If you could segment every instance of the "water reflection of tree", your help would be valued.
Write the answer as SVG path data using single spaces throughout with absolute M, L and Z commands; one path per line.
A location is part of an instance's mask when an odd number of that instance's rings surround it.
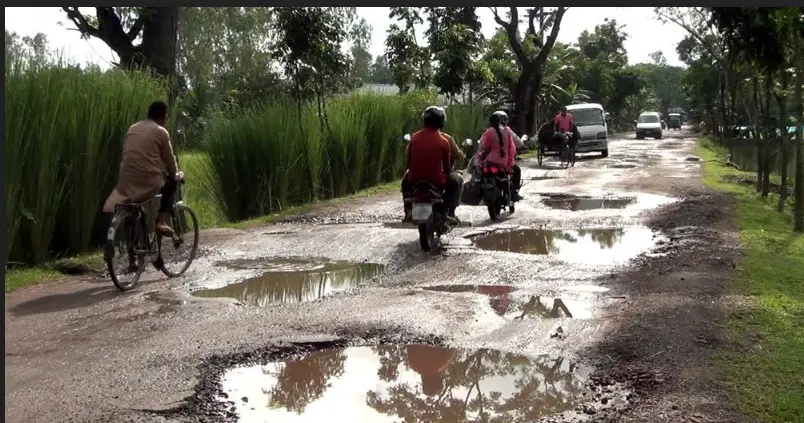
M 621 240 L 624 235 L 624 229 L 586 229 L 578 230 L 578 237 L 584 237 L 588 236 L 590 239 L 599 244 L 601 249 L 611 249 L 615 244 Z
M 216 289 L 196 293 L 200 296 L 209 297 L 223 297 L 236 298 L 251 305 L 264 306 L 274 303 L 291 303 L 315 300 L 324 296 L 332 291 L 347 288 L 357 284 L 360 280 L 379 276 L 384 271 L 381 265 L 372 264 L 350 265 L 339 268 L 330 268 L 319 271 L 307 272 L 295 271 L 268 272 L 258 277 L 249 279 L 239 283 L 229 285 Z
M 492 235 L 478 240 L 477 243 L 481 248 L 523 253 L 532 254 L 554 254 L 559 252 L 558 248 L 555 244 L 555 239 L 563 239 L 565 232 L 555 231 L 527 230 L 515 231 L 497 235 Z
M 269 408 L 275 408 L 283 407 L 290 411 L 302 414 L 307 405 L 321 397 L 328 386 L 329 379 L 339 377 L 343 374 L 346 357 L 343 350 L 322 350 L 314 353 L 300 360 L 283 363 L 276 375 L 277 382 L 269 392 L 265 392 L 269 397 Z
M 367 404 L 379 412 L 402 417 L 405 422 L 452 422 L 472 420 L 487 422 L 530 422 L 545 416 L 565 411 L 573 406 L 569 402 L 578 397 L 583 389 L 582 384 L 571 376 L 575 366 L 570 364 L 570 372 L 561 372 L 563 359 L 556 360 L 545 357 L 534 359 L 493 350 L 478 350 L 473 352 L 459 352 L 443 373 L 443 388 L 438 396 L 424 396 L 419 385 L 413 386 L 406 383 L 397 384 L 387 390 L 387 396 L 371 390 L 367 395 Z M 380 368 L 380 376 L 384 378 L 396 373 L 388 370 L 393 364 L 400 365 L 404 360 L 405 349 L 400 347 L 385 347 L 378 351 L 386 364 Z M 515 393 L 506 399 L 501 392 L 482 390 L 481 381 L 491 377 L 512 377 L 511 385 Z

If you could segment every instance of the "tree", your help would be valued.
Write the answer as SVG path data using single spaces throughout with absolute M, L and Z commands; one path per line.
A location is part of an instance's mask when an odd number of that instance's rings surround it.
M 484 40 L 480 31 L 481 25 L 476 14 L 476 8 L 472 7 L 426 7 L 430 25 L 425 34 L 429 41 L 429 53 L 435 57 L 436 68 L 433 78 L 433 83 L 439 88 L 441 93 L 453 96 L 463 91 L 466 78 L 472 63 L 480 51 Z
M 125 69 L 140 68 L 148 68 L 160 76 L 169 77 L 175 75 L 179 14 L 178 7 L 145 7 L 141 8 L 119 7 L 96 7 L 96 16 L 84 16 L 77 7 L 61 7 L 84 38 L 95 37 L 107 44 L 119 57 L 118 66 Z
M 528 24 L 523 38 L 519 30 L 519 15 L 516 7 L 509 7 L 507 21 L 501 18 L 496 7 L 491 7 L 495 21 L 499 26 L 505 30 L 511 51 L 514 55 L 521 71 L 512 94 L 514 106 L 513 127 L 517 133 L 531 133 L 535 132 L 536 112 L 536 106 L 543 79 L 543 70 L 549 54 L 554 45 L 560 29 L 560 25 L 567 8 L 559 7 L 553 11 L 546 11 L 542 8 L 528 9 Z M 549 27 L 551 32 L 545 37 L 545 32 Z
M 372 29 L 365 19 L 361 18 L 359 22 L 354 27 L 350 35 L 353 40 L 350 51 L 351 53 L 353 78 L 357 81 L 361 83 L 369 80 L 371 72 L 372 56 L 368 51 L 371 41 L 371 33 Z
M 396 19 L 404 23 L 404 29 L 396 24 L 391 24 L 387 32 L 386 45 L 386 57 L 392 83 L 398 87 L 400 94 L 407 92 L 414 86 L 418 88 L 428 88 L 430 80 L 430 70 L 429 55 L 426 50 L 418 45 L 414 25 L 424 23 L 417 8 L 392 7 L 389 15 L 390 19 Z
M 387 59 L 384 54 L 376 57 L 374 61 L 371 66 L 370 70 L 369 81 L 376 84 L 391 84 L 390 73 Z

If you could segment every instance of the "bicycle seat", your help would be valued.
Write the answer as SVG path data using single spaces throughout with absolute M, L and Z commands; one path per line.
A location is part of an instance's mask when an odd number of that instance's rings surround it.
M 156 194 L 158 195 L 154 196 L 147 200 L 139 202 L 124 202 L 117 205 L 117 207 L 134 208 L 146 207 L 153 201 L 161 199 L 161 194 Z

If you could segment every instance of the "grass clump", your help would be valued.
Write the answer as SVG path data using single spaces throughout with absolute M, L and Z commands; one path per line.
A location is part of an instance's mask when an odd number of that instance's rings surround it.
M 738 177 L 752 177 L 751 173 L 737 171 L 716 160 L 721 150 L 704 141 L 699 144 L 699 155 L 705 162 L 704 179 L 707 186 L 733 196 L 736 202 L 736 214 L 743 251 L 736 281 L 731 288 L 731 293 L 744 299 L 741 306 L 729 315 L 730 335 L 738 347 L 725 351 L 721 356 L 719 362 L 724 379 L 743 413 L 766 423 L 799 422 L 804 414 L 804 284 L 804 236 L 790 232 L 792 214 L 789 209 L 781 213 L 775 210 L 775 200 L 759 199 L 753 187 L 733 182 Z

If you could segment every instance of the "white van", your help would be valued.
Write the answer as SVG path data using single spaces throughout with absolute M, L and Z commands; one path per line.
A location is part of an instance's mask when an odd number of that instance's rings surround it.
M 577 153 L 600 151 L 603 157 L 608 157 L 608 136 L 607 121 L 609 117 L 600 103 L 584 103 L 582 104 L 575 104 L 566 106 L 568 113 L 572 114 L 573 121 L 577 127 L 581 137 L 577 145 L 576 149 Z

